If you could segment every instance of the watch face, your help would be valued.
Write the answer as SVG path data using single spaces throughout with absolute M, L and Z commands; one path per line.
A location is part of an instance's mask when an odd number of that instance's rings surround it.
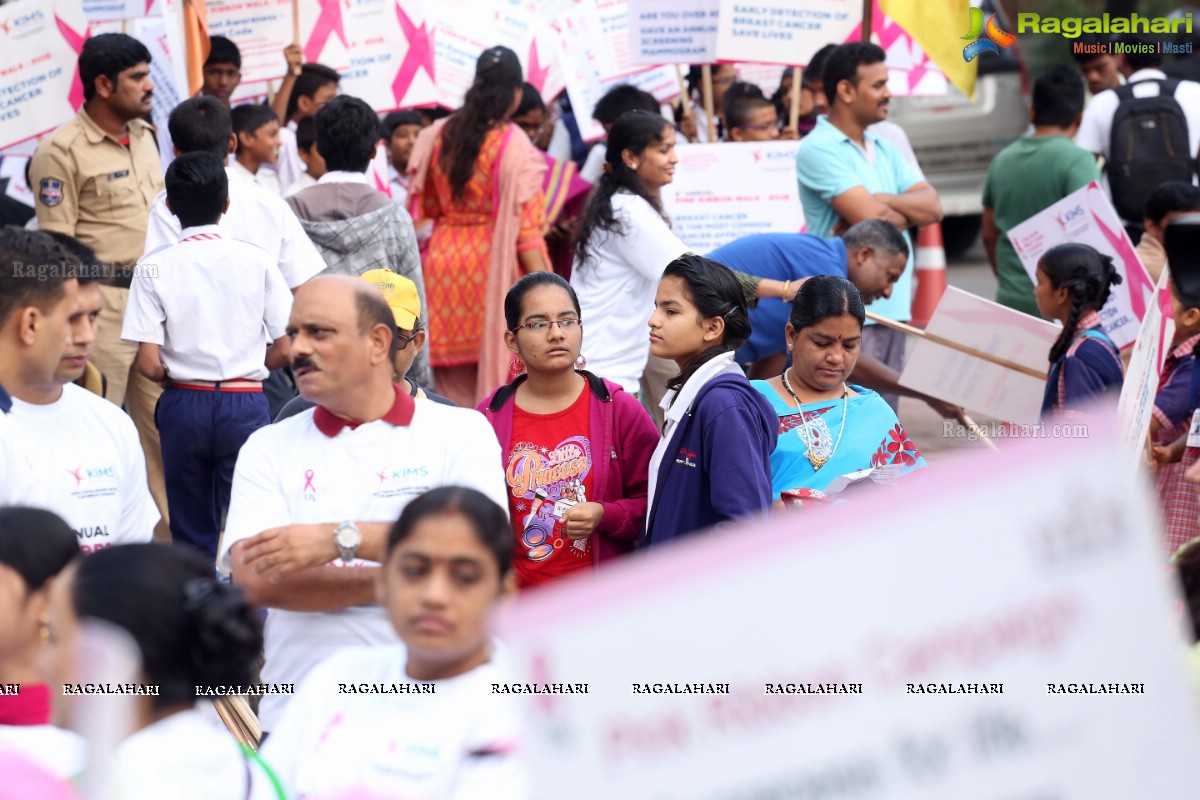
M 359 533 L 355 528 L 348 526 L 340 526 L 335 533 L 335 543 L 341 547 L 353 547 L 357 545 L 359 541 Z

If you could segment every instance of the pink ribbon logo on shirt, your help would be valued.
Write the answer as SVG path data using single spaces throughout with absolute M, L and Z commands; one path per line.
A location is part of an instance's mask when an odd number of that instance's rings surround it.
M 401 104 L 421 68 L 432 78 L 434 74 L 434 56 L 432 34 L 423 22 L 419 27 L 415 25 L 397 0 L 395 7 L 397 19 L 408 44 L 408 48 L 400 67 L 392 84 L 392 89 L 396 102 Z
M 310 469 L 305 471 L 304 475 L 305 477 L 305 481 L 304 492 L 307 493 L 311 492 L 315 494 L 315 486 L 313 485 L 314 471 Z
M 304 48 L 304 57 L 306 62 L 318 62 L 331 34 L 336 33 L 339 40 L 345 45 L 345 35 L 340 0 L 318 0 L 321 11 Z
M 59 31 L 64 40 L 77 56 L 81 53 L 85 42 L 89 37 L 89 28 L 85 28 L 84 32 L 81 34 L 73 29 L 60 17 L 56 13 L 55 21 Z M 76 64 L 71 86 L 68 96 L 72 109 L 77 111 L 82 105 L 84 101 L 84 94 L 77 62 Z

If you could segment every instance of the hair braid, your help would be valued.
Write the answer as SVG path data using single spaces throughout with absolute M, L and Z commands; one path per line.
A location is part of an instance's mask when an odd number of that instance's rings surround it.
M 1050 363 L 1054 364 L 1065 354 L 1075 337 L 1079 321 L 1083 315 L 1086 302 L 1087 290 L 1083 281 L 1075 279 L 1063 284 L 1070 289 L 1072 298 L 1072 307 L 1063 329 L 1051 350 L 1049 356 Z

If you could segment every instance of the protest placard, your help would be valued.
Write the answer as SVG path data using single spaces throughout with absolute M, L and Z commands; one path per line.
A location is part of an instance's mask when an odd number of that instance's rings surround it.
M 78 76 L 77 60 L 88 34 L 88 25 L 79 0 L 20 0 L 3 6 L 3 23 L 0 27 L 0 147 L 6 147 L 51 131 L 72 117 L 83 102 L 83 88 Z
M 901 385 L 994 418 L 1024 424 L 1035 424 L 1040 418 L 1045 381 L 926 340 L 918 340 L 906 363 L 900 379 Z M 1060 326 L 1003 306 L 954 287 L 948 286 L 925 331 L 940 337 L 1041 372 L 1048 369 L 1048 355 L 1061 330 Z
M 628 83 L 652 94 L 662 103 L 679 96 L 679 86 L 674 67 L 659 67 L 641 71 L 606 81 L 601 77 L 600 41 L 595 34 L 595 17 L 586 7 L 581 6 L 559 15 L 551 25 L 558 42 L 558 57 L 567 91 L 584 142 L 592 142 L 604 137 L 603 127 L 592 118 L 591 111 L 606 91 L 616 85 Z
M 535 798 L 651 797 L 672 800 L 762 797 L 963 798 L 1054 798 L 1058 800 L 1183 800 L 1193 795 L 1190 768 L 1200 743 L 1194 694 L 1184 669 L 1176 593 L 1162 562 L 1151 500 L 1111 456 L 1117 437 L 1108 418 L 1090 425 L 1086 438 L 1017 443 L 1003 452 L 960 461 L 923 482 L 868 486 L 849 506 L 805 510 L 704 534 L 601 570 L 588 580 L 558 582 L 522 599 L 501 618 L 500 632 L 528 684 L 522 700 Z M 565 683 L 587 692 L 553 693 Z
M 519 6 L 497 4 L 483 9 L 468 0 L 439 0 L 430 9 L 436 21 L 435 50 L 435 71 L 438 93 L 438 103 L 448 108 L 458 108 L 474 79 L 477 60 L 485 50 L 498 45 L 509 47 L 520 57 L 525 71 L 537 70 L 539 82 L 529 81 L 536 86 L 547 81 L 541 70 L 548 68 L 549 61 L 542 62 L 545 53 L 552 50 L 553 40 L 534 48 L 534 40 L 541 26 L 540 20 Z M 538 64 L 531 63 L 536 54 Z
M 1154 293 L 1154 302 L 1150 303 L 1142 323 L 1127 367 L 1118 405 L 1118 417 L 1121 423 L 1121 438 L 1131 471 L 1135 470 L 1145 462 L 1147 437 L 1150 429 L 1163 361 L 1172 347 L 1175 325 L 1172 315 L 1170 295 L 1169 268 L 1164 269 Z
M 438 101 L 439 93 L 434 81 L 435 60 L 432 23 L 428 21 L 422 0 L 392 0 L 386 4 L 360 1 L 347 7 L 344 13 L 344 29 L 349 51 L 350 68 L 342 73 L 341 88 L 343 92 L 360 98 L 378 112 L 429 105 Z
M 799 141 L 776 141 L 678 145 L 678 159 L 673 182 L 662 189 L 663 206 L 671 220 L 674 232 L 696 252 L 706 253 L 743 236 L 759 233 L 797 233 L 803 230 L 804 221 L 795 174 L 795 158 Z
M 708 63 L 716 61 L 716 25 L 719 0 L 628 0 L 629 63 L 643 65 Z
M 293 42 L 293 0 L 260 0 L 251 4 L 241 0 L 206 0 L 209 36 L 223 36 L 233 41 L 239 49 L 242 57 L 241 72 L 243 82 L 254 82 L 281 79 L 288 68 L 282 51 Z
M 133 20 L 129 27 L 129 34 L 140 40 L 150 51 L 152 59 L 150 64 L 151 78 L 154 84 L 151 115 L 155 125 L 162 166 L 166 168 L 174 158 L 173 146 L 168 125 L 170 112 L 185 98 L 176 85 L 165 19 L 160 16 L 150 18 Z
M 343 5 L 348 9 L 361 0 L 296 0 L 298 5 L 300 38 L 304 61 L 308 63 L 321 63 L 341 72 L 349 68 L 350 62 L 344 20 Z
M 118 20 L 127 20 L 157 16 L 162 13 L 155 8 L 158 0 L 82 0 L 82 6 L 85 17 L 90 22 L 104 22 Z
M 857 2 L 813 0 L 720 0 L 716 49 L 717 58 L 723 61 L 787 64 L 807 64 L 813 54 L 825 44 L 846 41 L 862 22 L 862 4 Z
M 1092 182 L 1010 229 L 1008 237 L 1032 281 L 1036 284 L 1037 263 L 1045 251 L 1056 245 L 1069 242 L 1085 244 L 1114 259 L 1116 269 L 1123 279 L 1121 285 L 1114 287 L 1108 302 L 1100 313 L 1105 332 L 1121 350 L 1131 346 L 1138 335 L 1140 324 L 1150 305 L 1154 286 L 1109 200 L 1098 183 Z

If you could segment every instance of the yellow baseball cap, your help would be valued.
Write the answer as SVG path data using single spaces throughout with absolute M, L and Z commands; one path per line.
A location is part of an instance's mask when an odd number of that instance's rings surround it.
M 382 293 L 387 303 L 393 312 L 397 326 L 402 329 L 411 331 L 415 329 L 416 321 L 420 317 L 421 305 L 415 282 L 384 267 L 363 272 L 360 277 L 377 287 Z

